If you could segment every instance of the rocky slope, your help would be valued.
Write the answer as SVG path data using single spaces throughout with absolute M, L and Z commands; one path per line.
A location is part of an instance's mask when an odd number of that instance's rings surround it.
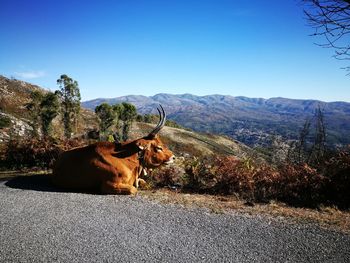
M 7 140 L 12 136 L 23 136 L 29 133 L 31 129 L 29 122 L 29 112 L 26 108 L 25 105 L 30 102 L 30 94 L 34 91 L 39 91 L 43 93 L 47 92 L 47 90 L 35 85 L 22 81 L 14 79 L 10 79 L 0 75 L 0 118 L 9 120 L 9 124 L 4 127 L 0 128 L 0 143 Z M 94 113 L 84 108 L 81 111 L 78 126 L 78 132 L 81 133 L 93 129 L 97 127 L 97 119 Z M 63 134 L 63 130 L 61 121 L 61 117 L 59 114 L 53 121 L 53 128 L 55 135 L 60 136 Z

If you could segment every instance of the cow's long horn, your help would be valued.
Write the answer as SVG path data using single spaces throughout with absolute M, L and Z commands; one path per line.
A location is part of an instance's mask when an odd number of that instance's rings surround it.
M 150 136 L 154 137 L 164 126 L 166 121 L 166 115 L 165 111 L 162 106 L 163 105 L 159 105 L 161 109 L 157 108 L 159 115 L 160 119 L 157 125 L 154 129 L 154 130 L 151 131 L 149 135 Z

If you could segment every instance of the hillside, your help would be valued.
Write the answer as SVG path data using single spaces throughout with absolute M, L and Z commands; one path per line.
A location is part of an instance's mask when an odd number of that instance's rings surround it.
M 0 127 L 0 142 L 8 140 L 11 134 L 18 136 L 24 136 L 31 128 L 29 125 L 29 112 L 25 106 L 30 100 L 30 94 L 34 91 L 40 91 L 46 94 L 47 90 L 35 85 L 22 81 L 14 79 L 10 79 L 0 75 L 0 117 L 5 117 L 10 119 L 10 125 L 2 129 Z M 80 133 L 97 127 L 97 120 L 95 114 L 89 110 L 82 108 L 77 128 Z M 53 120 L 53 129 L 56 135 L 63 135 L 63 129 L 61 123 L 61 116 L 59 115 Z
M 350 144 L 350 103 L 342 102 L 332 102 L 328 103 L 314 100 L 298 100 L 282 98 L 274 98 L 268 99 L 226 96 L 222 95 L 197 96 L 189 94 L 178 95 L 164 94 L 159 94 L 150 97 L 142 96 L 127 96 L 110 99 L 99 99 L 83 102 L 84 107 L 91 109 L 103 102 L 107 102 L 111 104 L 117 103 L 125 101 L 135 104 L 141 113 L 147 113 L 154 112 L 155 107 L 160 103 L 166 108 L 169 118 L 175 121 L 181 125 L 197 131 L 224 134 L 249 145 L 261 145 L 268 144 L 273 135 L 280 135 L 285 139 L 296 139 L 300 129 L 307 118 L 312 118 L 316 109 L 320 106 L 324 110 L 325 123 L 327 131 L 328 142 L 333 146 Z
M 208 134 L 204 134 L 166 126 L 159 132 L 163 142 L 178 156 L 197 156 L 220 155 L 233 155 L 241 158 L 248 157 L 254 157 L 255 159 L 260 157 L 254 150 L 239 142 L 223 136 Z M 134 139 L 142 137 L 149 133 L 154 128 L 154 124 L 142 123 L 135 122 L 131 130 L 130 139 Z
M 38 86 L 22 81 L 14 79 L 9 79 L 0 75 L 0 110 L 1 112 L 10 114 L 14 117 L 20 118 L 24 118 L 28 117 L 28 112 L 24 105 L 30 101 L 30 95 L 33 91 L 37 91 L 46 92 L 46 91 Z

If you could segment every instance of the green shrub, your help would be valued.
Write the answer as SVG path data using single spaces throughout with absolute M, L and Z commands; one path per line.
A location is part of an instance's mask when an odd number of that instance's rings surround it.
M 5 116 L 0 116 L 0 129 L 6 128 L 10 126 L 11 122 L 11 119 L 9 117 Z
M 185 163 L 185 181 L 184 188 L 188 190 L 200 193 L 212 193 L 212 190 L 215 184 L 214 174 L 211 170 L 213 161 L 213 157 L 197 158 L 193 157 Z

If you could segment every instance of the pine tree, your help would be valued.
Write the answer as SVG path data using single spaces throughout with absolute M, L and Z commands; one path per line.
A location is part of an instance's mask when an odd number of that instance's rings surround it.
M 115 141 L 122 141 L 123 135 L 122 129 L 123 125 L 122 124 L 121 115 L 123 114 L 124 108 L 122 104 L 116 104 L 114 105 L 113 106 L 113 110 L 115 114 L 115 122 L 114 120 L 115 126 L 115 130 L 114 137 Z
M 123 141 L 124 141 L 128 140 L 129 136 L 130 129 L 135 119 L 136 119 L 137 113 L 136 107 L 132 104 L 124 102 L 122 103 L 123 107 L 123 111 L 121 115 L 121 119 L 123 122 L 122 137 Z
M 106 103 L 102 103 L 102 104 L 96 107 L 95 110 L 96 115 L 99 117 L 100 121 L 100 130 L 102 133 L 106 133 L 107 129 L 111 127 L 113 125 L 116 114 L 115 113 L 113 110 L 112 106 Z
M 113 109 L 116 115 L 115 116 L 116 131 L 115 135 L 115 139 L 118 141 L 123 140 L 121 141 L 125 141 L 128 140 L 129 136 L 130 129 L 133 123 L 137 116 L 137 112 L 136 107 L 132 104 L 126 102 L 122 102 L 124 103 L 113 105 Z
M 25 105 L 30 115 L 30 125 L 32 129 L 32 135 L 35 139 L 39 137 L 40 121 L 40 104 L 44 95 L 43 94 L 42 92 L 38 91 L 33 91 L 30 95 L 30 97 L 31 101 Z
M 50 92 L 49 91 L 42 99 L 40 105 L 40 114 L 42 131 L 44 136 L 46 137 L 50 135 L 51 129 L 52 120 L 58 115 L 59 111 L 59 102 L 57 94 Z
M 80 102 L 81 98 L 79 89 L 78 82 L 74 80 L 66 75 L 61 75 L 57 82 L 60 88 L 58 92 L 61 98 L 62 102 L 62 110 L 64 129 L 64 133 L 66 138 L 70 138 L 72 134 L 73 130 L 73 125 L 77 126 L 78 115 L 80 110 Z

